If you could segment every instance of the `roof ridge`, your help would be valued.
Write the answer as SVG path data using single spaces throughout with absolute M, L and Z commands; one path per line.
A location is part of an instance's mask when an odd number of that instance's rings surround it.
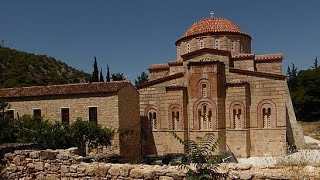
M 101 84 L 118 83 L 125 83 L 123 82 L 131 83 L 127 80 L 121 80 L 123 81 L 119 81 L 105 82 L 92 82 L 80 83 L 76 83 L 60 84 L 47 85 L 43 85 L 37 86 L 38 85 L 33 86 L 29 86 L 17 87 L 4 88 L 0 88 L 0 90 L 3 89 L 11 90 L 12 89 L 21 89 L 36 88 L 51 87 L 55 87 L 72 86 L 80 85 L 93 84 Z

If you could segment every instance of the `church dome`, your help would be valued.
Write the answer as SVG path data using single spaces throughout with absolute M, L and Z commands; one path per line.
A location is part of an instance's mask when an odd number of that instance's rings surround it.
M 211 34 L 215 33 L 219 34 L 223 33 L 232 34 L 241 34 L 247 36 L 251 39 L 252 38 L 248 35 L 242 32 L 239 26 L 227 19 L 214 17 L 215 18 L 209 18 L 203 19 L 195 23 L 184 33 L 183 37 L 179 39 L 176 43 L 177 43 L 182 40 L 191 37 L 199 36 L 207 34 Z

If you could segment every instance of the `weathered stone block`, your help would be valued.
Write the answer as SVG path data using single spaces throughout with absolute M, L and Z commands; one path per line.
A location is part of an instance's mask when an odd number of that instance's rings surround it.
M 44 169 L 44 163 L 42 162 L 35 162 L 34 165 L 34 169 L 39 171 L 43 171 Z

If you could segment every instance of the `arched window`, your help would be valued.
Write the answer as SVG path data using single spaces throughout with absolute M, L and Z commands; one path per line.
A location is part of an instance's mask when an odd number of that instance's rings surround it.
M 169 129 L 174 130 L 179 130 L 183 129 L 183 126 L 182 121 L 180 115 L 181 109 L 179 105 L 172 105 L 169 110 L 170 113 L 171 111 L 171 115 L 170 120 L 172 122 L 169 122 Z
M 233 52 L 236 48 L 236 43 L 233 39 L 231 42 L 231 49 Z
M 240 44 L 240 52 L 243 53 L 245 48 L 245 45 L 243 41 L 241 41 Z
M 244 106 L 242 102 L 238 101 L 234 102 L 233 102 L 230 107 L 230 112 L 231 124 L 231 128 L 234 129 L 241 129 L 246 128 L 246 124 L 244 112 Z
M 202 79 L 197 82 L 197 86 L 198 96 L 200 98 L 210 97 L 210 88 L 211 88 L 209 80 L 205 78 Z
M 190 43 L 187 43 L 187 53 L 190 53 Z
M 271 108 L 264 108 L 262 109 L 263 123 L 263 127 L 266 128 L 270 128 L 271 126 Z
M 201 87 L 202 93 L 202 97 L 207 97 L 207 85 L 206 84 L 202 84 L 202 89 Z
M 215 39 L 214 48 L 215 49 L 220 49 L 220 44 L 219 39 Z
M 274 103 L 272 101 L 268 100 L 263 100 L 263 101 L 259 103 L 258 108 L 258 127 L 261 128 L 272 128 L 276 126 L 276 107 Z
M 200 40 L 200 49 L 204 48 L 204 40 Z
M 198 113 L 199 129 L 201 130 L 205 130 L 212 129 L 212 109 L 207 107 L 207 104 L 203 104 L 199 110 L 198 109 Z
M 158 125 L 158 118 L 156 109 L 154 109 L 152 108 L 148 110 L 147 113 L 148 118 L 150 126 L 151 129 L 153 130 L 157 130 L 159 128 Z

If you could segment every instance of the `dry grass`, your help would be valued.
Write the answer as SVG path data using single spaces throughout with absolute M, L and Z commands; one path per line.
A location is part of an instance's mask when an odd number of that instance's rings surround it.
M 320 140 L 320 136 L 318 135 L 316 135 L 316 131 L 320 131 L 320 121 L 311 122 L 307 122 L 299 121 L 297 122 L 301 125 L 303 129 L 304 135 L 309 136 L 315 139 Z

